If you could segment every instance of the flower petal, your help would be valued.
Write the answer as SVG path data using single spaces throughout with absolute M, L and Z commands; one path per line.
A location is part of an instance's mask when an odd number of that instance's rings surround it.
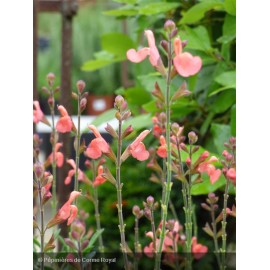
M 179 74 L 184 77 L 188 77 L 194 75 L 199 72 L 202 66 L 202 62 L 201 58 L 197 56 L 193 56 L 189 53 L 185 52 L 186 53 L 183 53 L 174 57 L 173 61 L 176 69 Z
M 72 126 L 73 124 L 71 118 L 68 116 L 63 116 L 65 117 L 61 117 L 58 121 L 56 125 L 56 130 L 61 133 L 71 132 L 70 131 L 72 130 Z
M 128 60 L 134 63 L 139 63 L 143 61 L 150 53 L 150 49 L 148 48 L 143 48 L 137 51 L 135 49 L 131 49 L 127 51 L 126 55 Z

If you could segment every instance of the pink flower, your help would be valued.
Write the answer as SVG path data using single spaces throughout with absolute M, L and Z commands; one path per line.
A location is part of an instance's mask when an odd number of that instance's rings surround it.
M 33 122 L 37 124 L 39 122 L 43 120 L 44 116 L 44 115 L 41 109 L 40 110 L 40 106 L 39 101 L 33 101 L 33 104 L 35 108 L 33 111 Z
M 74 160 L 73 159 L 69 159 L 68 161 L 67 159 L 67 163 L 74 169 L 69 170 L 68 175 L 65 179 L 64 183 L 67 185 L 70 184 L 71 181 L 73 176 L 74 176 L 76 169 L 76 164 Z M 85 174 L 79 169 L 78 170 L 78 181 L 81 181 L 89 185 L 91 185 L 91 184 L 89 180 Z
M 98 173 L 97 177 L 96 177 L 94 182 L 93 183 L 94 186 L 97 186 L 103 184 L 106 180 L 103 176 L 102 178 L 103 171 L 103 167 L 102 165 L 98 167 Z
M 146 236 L 151 238 L 152 240 L 148 246 L 145 246 L 144 251 L 145 255 L 151 258 L 154 256 L 154 252 L 155 252 L 153 239 L 154 239 L 152 230 L 146 233 Z M 166 251 L 166 246 L 170 245 L 172 242 L 173 241 L 166 236 L 165 236 L 163 244 L 162 251 Z M 158 249 L 160 241 L 161 240 L 156 238 L 156 249 Z
M 166 142 L 165 138 L 162 134 L 160 137 L 160 141 L 161 147 L 160 145 L 157 151 L 157 155 L 161 157 L 161 158 L 165 158 L 167 157 Z
M 61 105 L 57 107 L 59 108 L 58 109 L 61 115 L 61 116 L 58 121 L 56 125 L 56 130 L 61 133 L 66 133 L 71 131 L 73 126 L 73 123 L 65 108 Z
M 148 130 L 144 130 L 146 131 L 141 132 L 139 136 L 135 139 L 133 143 L 132 142 L 128 148 L 131 155 L 138 160 L 141 161 L 147 160 L 149 157 L 149 153 L 146 149 L 144 144 L 142 142 L 143 139 L 148 135 L 150 131 Z
M 147 30 L 146 29 L 145 34 L 147 38 L 149 47 L 147 47 L 143 48 L 138 51 L 134 50 L 136 49 L 131 49 L 127 51 L 127 58 L 132 62 L 137 63 L 141 62 L 148 56 L 149 56 L 149 60 L 152 66 L 159 70 L 159 71 L 164 72 L 164 67 L 159 53 L 155 43 L 155 38 L 153 33 L 151 30 Z
M 219 160 L 214 156 L 213 156 L 207 161 L 203 162 L 199 164 L 198 168 L 198 172 L 201 173 L 205 172 L 209 175 L 210 179 L 210 182 L 213 184 L 218 180 L 221 174 L 221 170 L 220 169 L 216 169 L 214 165 L 210 163 L 215 162 Z
M 63 223 L 63 222 L 67 220 L 67 225 L 70 225 L 76 217 L 78 210 L 76 206 L 71 204 L 74 200 L 76 198 L 82 193 L 74 190 L 70 195 L 69 200 L 62 206 L 54 217 L 55 218 L 51 219 L 47 225 L 47 228 L 49 228 L 57 224 Z
M 56 143 L 55 146 L 55 156 L 56 164 L 58 167 L 62 167 L 62 166 L 64 162 L 64 156 L 62 152 L 59 152 L 59 150 L 63 145 L 63 143 Z M 46 165 L 52 164 L 53 160 L 53 154 L 52 152 L 48 158 L 48 162 L 49 160 L 48 164 L 47 163 L 46 161 Z
M 110 148 L 107 142 L 103 139 L 101 135 L 97 129 L 94 125 L 88 125 L 89 129 L 93 132 L 96 137 L 96 138 L 91 141 L 86 150 L 85 153 L 89 158 L 95 159 L 99 158 L 102 154 L 103 153 L 109 153 L 110 149 Z
M 174 66 L 177 71 L 180 75 L 184 77 L 188 77 L 194 75 L 199 72 L 202 66 L 202 61 L 200 57 L 196 56 L 192 56 L 190 53 L 186 52 L 182 53 L 182 43 L 180 39 L 181 38 L 175 38 L 174 43 L 175 56 L 173 60 Z
M 227 171 L 226 176 L 227 178 L 232 181 L 233 184 L 236 185 L 236 170 L 233 168 L 231 168 Z
M 198 238 L 194 237 L 192 239 L 192 252 L 194 256 L 194 258 L 198 260 L 199 259 L 203 257 L 208 251 L 208 247 L 201 244 L 199 244 L 197 243 L 197 239 Z

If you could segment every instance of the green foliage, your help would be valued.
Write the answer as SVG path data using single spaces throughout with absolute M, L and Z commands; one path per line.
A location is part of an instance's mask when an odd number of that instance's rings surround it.
M 195 23 L 204 18 L 206 12 L 210 11 L 211 10 L 224 10 L 224 3 L 218 0 L 210 0 L 208 1 L 203 1 L 191 7 L 188 11 L 184 13 L 183 17 L 180 21 L 181 24 L 190 24 Z

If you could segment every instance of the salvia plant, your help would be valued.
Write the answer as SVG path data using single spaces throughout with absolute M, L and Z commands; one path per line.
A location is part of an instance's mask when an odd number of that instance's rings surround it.
M 95 125 L 89 124 L 88 129 L 95 136 L 88 145 L 81 138 L 80 117 L 86 106 L 85 82 L 79 80 L 76 85 L 77 90 L 72 93 L 72 98 L 77 101 L 77 123 L 74 122 L 63 105 L 56 106 L 60 116 L 56 123 L 55 118 L 55 93 L 61 89 L 54 86 L 55 75 L 51 73 L 47 76 L 48 86 L 43 89 L 47 94 L 51 115 L 51 122 L 46 118 L 41 109 L 38 101 L 34 101 L 34 124 L 41 122 L 50 126 L 52 152 L 44 162 L 40 160 L 40 146 L 42 142 L 38 134 L 34 134 L 33 148 L 34 152 L 34 195 L 36 199 L 33 222 L 35 234 L 34 239 L 40 255 L 38 267 L 45 270 L 45 254 L 56 249 L 56 239 L 62 243 L 71 267 L 78 269 L 88 269 L 83 257 L 92 255 L 94 250 L 104 256 L 106 250 L 106 240 L 102 234 L 108 224 L 102 224 L 98 189 L 103 185 L 110 185 L 114 186 L 118 219 L 119 245 L 123 258 L 123 264 L 120 269 L 140 269 L 140 262 L 145 256 L 154 263 L 149 269 L 159 270 L 165 266 L 174 269 L 193 269 L 194 265 L 209 252 L 215 253 L 218 269 L 227 269 L 227 219 L 236 217 L 235 202 L 230 210 L 228 206 L 229 191 L 236 187 L 236 139 L 232 137 L 225 143 L 221 161 L 207 151 L 200 151 L 197 134 L 190 129 L 185 137 L 184 127 L 177 123 L 171 121 L 171 105 L 178 100 L 191 94 L 185 81 L 179 87 L 177 91 L 171 94 L 171 82 L 178 76 L 185 78 L 198 74 L 202 66 L 201 58 L 183 50 L 188 41 L 180 39 L 174 21 L 168 20 L 165 24 L 166 39 L 161 41 L 162 51 L 167 59 L 164 63 L 155 41 L 154 33 L 150 30 L 144 30 L 149 45 L 136 51 L 133 47 L 126 52 L 129 62 L 138 63 L 148 58 L 149 62 L 165 81 L 164 90 L 157 82 L 153 87 L 152 95 L 156 98 L 156 105 L 161 111 L 152 117 L 153 126 L 139 132 L 136 137 L 132 136 L 134 132 L 132 125 L 124 125 L 125 121 L 132 118 L 127 102 L 121 95 L 116 96 L 114 105 L 115 111 L 116 129 L 108 123 L 105 129 L 113 139 L 116 147 L 108 143 Z M 128 191 L 125 188 L 125 176 L 122 172 L 128 158 L 133 159 L 133 164 L 146 161 L 145 166 L 152 171 L 150 180 L 161 187 L 161 194 L 150 194 L 143 202 L 139 201 L 133 207 L 130 215 L 134 216 L 134 245 L 127 245 L 130 241 L 126 231 L 126 212 L 123 212 L 123 194 Z M 192 188 L 205 180 L 206 174 L 212 186 L 224 176 L 225 184 L 222 198 L 214 193 L 209 193 L 204 203 L 196 206 L 192 194 Z M 65 161 L 71 167 L 62 184 L 69 185 L 74 181 L 74 188 L 65 204 L 58 207 L 56 190 L 57 176 L 57 168 L 61 169 Z M 214 251 L 200 242 L 195 207 L 209 213 L 209 220 L 201 230 L 213 240 Z M 70 133 L 74 138 L 75 159 L 64 157 L 61 151 L 62 144 L 59 140 L 59 133 Z M 181 188 L 177 193 L 177 200 L 183 202 L 183 209 L 177 209 L 171 195 L 175 180 L 181 182 Z M 85 199 L 94 206 L 94 213 L 86 213 L 83 208 L 78 210 L 80 198 Z M 65 222 L 69 228 L 68 237 L 62 238 L 59 234 L 58 225 Z M 52 216 L 46 224 L 44 217 L 47 208 L 43 206 L 51 200 Z M 86 224 L 89 216 L 94 214 L 96 232 Z M 146 147 L 146 140 L 149 136 L 156 142 L 158 147 Z M 87 172 L 80 169 L 80 159 L 83 154 L 86 159 L 85 165 Z M 45 237 L 49 228 L 54 228 L 49 241 L 45 244 Z M 140 228 L 141 221 L 147 224 L 149 231 L 141 233 Z M 104 262 L 99 269 L 108 269 L 108 265 Z M 184 223 L 180 222 L 179 216 L 183 217 Z M 138 185 L 141 178 L 138 174 Z

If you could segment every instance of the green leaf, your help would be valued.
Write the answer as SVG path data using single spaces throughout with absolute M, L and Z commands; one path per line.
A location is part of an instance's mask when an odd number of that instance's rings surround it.
M 215 95 L 226 90 L 232 89 L 235 87 L 231 86 L 223 86 L 225 87 L 221 87 L 211 92 L 208 96 L 210 97 Z
M 97 70 L 114 63 L 117 62 L 121 61 L 121 59 L 113 59 L 115 60 L 110 59 L 106 60 L 107 59 L 95 59 L 97 60 L 92 60 L 85 62 L 81 68 L 81 70 L 86 71 L 93 71 Z
M 234 40 L 236 37 L 236 17 L 231 15 L 227 14 L 225 18 L 225 20 L 223 26 L 223 36 L 218 39 L 218 42 L 225 43 L 225 44 L 230 42 Z
M 224 86 L 230 86 L 232 88 L 236 88 L 236 71 L 234 70 L 232 71 L 228 71 L 224 72 L 217 76 L 214 80 L 218 83 Z
M 110 121 L 115 118 L 115 114 L 116 110 L 115 109 L 111 109 L 107 111 L 96 117 L 93 122 L 91 122 L 92 125 L 99 126 L 102 124 L 106 123 L 106 122 Z
M 219 155 L 223 152 L 224 148 L 224 143 L 228 141 L 231 136 L 231 129 L 229 125 L 219 124 L 212 123 L 211 126 L 210 131 L 213 137 L 213 143 L 217 150 L 217 152 Z
M 230 89 L 219 94 L 214 100 L 212 104 L 209 108 L 212 112 L 216 113 L 216 114 L 225 112 L 227 110 L 236 102 L 236 96 L 235 91 L 234 89 Z
M 207 51 L 212 50 L 209 37 L 207 30 L 204 26 L 199 26 L 195 28 L 191 28 L 187 26 L 185 26 L 184 30 L 180 31 L 180 33 L 182 40 L 188 40 L 187 48 L 202 51 Z
M 112 0 L 115 2 L 129 4 L 134 4 L 138 1 L 136 0 Z
M 212 112 L 210 112 L 207 116 L 207 117 L 204 121 L 200 129 L 200 133 L 203 137 L 204 136 L 208 129 L 209 125 L 210 125 L 215 114 Z
M 232 136 L 236 136 L 236 105 L 234 105 L 233 107 L 232 105 L 231 112 L 231 130 Z
M 125 7 L 122 7 L 118 9 L 110 10 L 102 12 L 102 14 L 110 16 L 114 16 L 118 17 L 125 16 L 123 17 L 130 16 L 134 16 L 138 14 L 138 10 L 134 8 L 123 6 Z
M 91 250 L 94 246 L 94 244 L 98 238 L 102 233 L 105 230 L 103 229 L 99 229 L 101 230 L 97 230 L 91 238 L 87 246 L 83 251 L 83 252 L 87 253 L 91 251 Z
M 148 92 L 142 88 L 138 87 L 132 87 L 126 89 L 124 94 L 127 101 L 129 105 L 131 104 L 135 104 L 139 106 L 144 104 L 150 101 L 151 100 L 151 96 L 149 92 Z
M 103 35 L 101 41 L 102 46 L 103 50 L 104 50 L 115 55 L 117 59 L 126 59 L 126 53 L 130 48 L 134 48 L 135 46 L 134 42 L 128 36 L 124 34 L 115 32 L 116 33 L 111 33 Z
M 216 0 L 210 0 L 212 1 L 202 2 L 197 4 L 193 6 L 185 13 L 184 14 L 183 18 L 180 21 L 181 24 L 191 24 L 196 22 L 202 19 L 207 11 L 209 11 L 213 9 L 216 10 L 224 10 L 224 3 L 220 2 Z
M 225 0 L 224 5 L 225 3 L 225 10 L 230 14 L 235 16 L 236 14 L 236 0 Z
M 127 128 L 131 124 L 134 130 L 138 130 L 144 128 L 150 128 L 148 127 L 152 126 L 152 118 L 150 114 L 144 114 L 134 117 L 132 117 L 126 121 L 125 121 L 123 125 L 123 129 Z
M 168 3 L 161 2 L 159 3 L 153 3 L 147 4 L 139 8 L 139 14 L 144 15 L 152 15 L 162 13 L 166 13 L 164 12 L 170 11 L 180 6 L 180 3 L 174 3 L 166 2 Z
M 151 101 L 143 105 L 142 107 L 145 111 L 149 112 L 154 113 L 160 110 L 156 107 L 156 100 L 151 100 Z
M 208 194 L 215 191 L 220 188 L 224 186 L 226 182 L 225 178 L 223 174 L 222 173 L 220 177 L 213 185 L 210 181 L 210 179 L 208 175 L 204 173 L 202 174 L 203 182 L 201 183 L 199 183 L 192 186 L 191 190 L 191 194 L 194 195 L 203 195 Z

